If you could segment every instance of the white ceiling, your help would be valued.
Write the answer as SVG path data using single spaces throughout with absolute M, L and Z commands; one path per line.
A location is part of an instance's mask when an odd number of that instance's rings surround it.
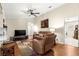
M 35 11 L 35 12 L 39 12 L 41 13 L 37 16 L 39 16 L 45 13 L 58 7 L 64 4 L 58 3 L 3 3 L 2 6 L 4 11 L 7 18 L 19 18 L 17 17 L 22 18 L 33 18 L 35 16 L 27 16 L 29 15 L 22 12 L 22 11 L 26 9 L 27 8 L 37 9 Z M 47 8 L 50 6 L 52 6 L 52 8 Z

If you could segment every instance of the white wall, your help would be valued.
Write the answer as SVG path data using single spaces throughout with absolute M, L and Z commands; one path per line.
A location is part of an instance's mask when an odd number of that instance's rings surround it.
M 14 30 L 26 30 L 26 35 L 28 35 L 28 34 L 27 30 L 28 32 L 27 27 L 28 22 L 32 22 L 33 24 L 33 19 L 24 18 L 20 18 L 19 20 L 19 18 L 15 19 L 14 18 L 12 19 L 7 19 L 6 22 L 8 27 L 7 32 L 7 39 L 9 39 L 9 38 L 14 36 Z
M 0 28 L 3 28 L 3 15 L 4 14 L 0 13 Z
M 0 46 L 1 48 L 1 44 L 4 42 L 2 42 L 3 38 L 3 18 L 2 7 L 0 3 Z
M 47 30 L 48 31 L 48 29 L 43 29 L 41 28 L 41 20 L 47 19 L 48 18 L 49 19 L 49 29 L 51 27 L 55 28 L 55 29 L 60 29 L 61 31 L 59 31 L 60 33 L 57 34 L 60 34 L 61 33 L 61 36 L 59 36 L 59 38 L 58 38 L 60 42 L 64 42 L 64 38 L 63 37 L 65 36 L 63 35 L 64 33 L 61 32 L 64 32 L 64 19 L 65 17 L 78 16 L 79 15 L 79 4 L 76 3 L 76 4 L 64 4 L 64 5 L 58 8 L 55 9 L 56 9 L 42 15 L 36 18 L 35 18 L 35 21 L 37 21 L 36 24 L 40 28 L 40 30 L 45 30 L 45 31 Z M 63 29 L 62 28 L 63 28 Z M 61 29 L 62 29 L 62 30 Z M 62 31 L 63 30 L 63 31 Z M 62 38 L 62 39 L 61 39 Z
M 1 4 L 0 5 L 0 28 L 3 28 L 3 16 Z

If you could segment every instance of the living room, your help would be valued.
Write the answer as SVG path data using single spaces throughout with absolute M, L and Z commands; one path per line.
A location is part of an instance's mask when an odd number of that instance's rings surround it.
M 0 40 L 1 44 L 1 46 L 2 48 L 1 49 L 3 56 L 7 56 L 11 55 L 16 56 L 20 55 L 21 56 L 36 56 L 40 55 L 38 56 L 44 55 L 42 56 L 50 55 L 54 56 L 55 54 L 55 56 L 60 55 L 60 56 L 67 55 L 65 56 L 74 55 L 79 55 L 79 52 L 74 52 L 73 54 L 70 52 L 77 50 L 77 51 L 79 50 L 78 46 L 79 48 L 78 39 L 78 30 L 76 34 L 74 33 L 75 29 L 74 29 L 77 24 L 78 26 L 79 18 L 79 4 L 77 3 L 46 3 L 48 4 L 40 3 L 42 4 L 38 3 L 34 4 L 35 3 L 2 3 L 1 6 L 2 6 L 0 12 L 1 10 L 0 14 L 1 15 L 0 18 L 3 20 L 0 20 L 1 22 L 0 27 L 2 31 L 1 31 L 2 33 L 1 38 L 4 38 Z M 69 54 L 61 53 L 61 50 L 67 49 L 65 48 L 63 49 L 62 45 L 68 45 L 68 49 L 65 51 Z M 14 54 L 10 54 L 14 52 L 14 51 L 10 53 L 7 53 L 7 52 L 10 48 L 9 46 L 12 46 L 11 52 L 14 46 L 12 45 L 15 45 L 15 49 L 14 47 L 15 52 Z M 69 25 L 68 24 L 69 24 L 73 30 L 70 30 L 69 27 L 65 27 Z M 70 35 L 72 36 L 69 37 L 65 37 L 69 35 Z M 45 43 L 44 44 L 43 39 L 45 39 Z M 57 51 L 58 47 L 60 51 Z M 4 48 L 7 46 L 9 47 L 8 48 Z M 71 38 L 70 40 L 67 38 Z M 2 47 L 3 45 L 4 45 L 6 46 Z M 68 50 L 71 49 L 72 51 Z M 70 32 L 73 31 L 73 33 Z M 8 44 L 10 44 L 10 45 L 6 45 Z M 44 46 L 42 45 L 43 43 L 44 45 Z M 72 25 L 71 23 L 72 21 Z M 67 24 L 65 23 L 69 23 Z M 37 39 L 39 40 L 36 40 Z

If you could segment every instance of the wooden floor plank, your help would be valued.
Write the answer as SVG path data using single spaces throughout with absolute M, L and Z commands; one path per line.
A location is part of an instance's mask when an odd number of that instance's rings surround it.
M 45 56 L 79 56 L 79 48 L 78 47 L 74 47 L 69 45 L 61 44 L 56 44 L 51 50 L 44 55 Z M 16 43 L 16 48 L 15 53 L 16 51 L 15 55 L 17 56 L 21 56 L 20 51 Z
M 51 53 L 53 50 L 54 53 L 55 54 L 52 53 L 54 56 L 79 56 L 79 48 L 78 47 L 74 47 L 69 45 L 61 44 L 55 44 L 57 45 L 53 48 L 52 49 L 52 50 L 50 53 L 47 53 L 51 55 Z

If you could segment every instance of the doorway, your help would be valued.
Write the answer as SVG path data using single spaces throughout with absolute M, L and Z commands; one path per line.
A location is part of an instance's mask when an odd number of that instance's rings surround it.
M 79 23 L 79 17 L 75 16 L 77 17 L 73 17 L 65 18 L 65 44 L 71 45 L 77 47 L 78 47 L 78 38 L 79 40 L 78 35 L 79 37 L 78 33 Z

